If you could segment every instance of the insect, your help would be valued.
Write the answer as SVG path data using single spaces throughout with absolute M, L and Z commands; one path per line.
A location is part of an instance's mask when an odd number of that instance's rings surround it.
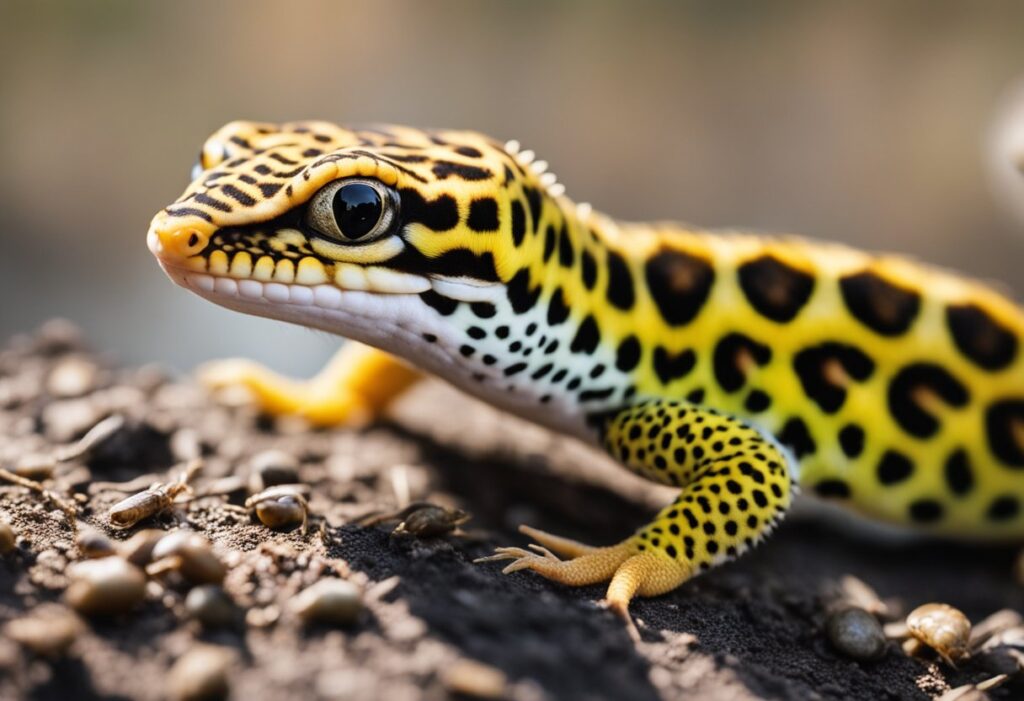
M 182 493 L 190 491 L 189 482 L 202 467 L 202 461 L 197 458 L 188 463 L 176 481 L 154 484 L 146 490 L 130 496 L 111 507 L 108 515 L 111 525 L 120 528 L 128 528 L 147 518 L 154 516 L 171 507 L 176 497 Z
M 428 502 L 419 501 L 412 503 L 397 511 L 381 514 L 374 514 L 358 520 L 359 525 L 367 527 L 390 521 L 399 522 L 392 532 L 393 536 L 409 535 L 422 538 L 432 537 L 449 533 L 469 520 L 471 516 L 463 510 L 444 507 Z

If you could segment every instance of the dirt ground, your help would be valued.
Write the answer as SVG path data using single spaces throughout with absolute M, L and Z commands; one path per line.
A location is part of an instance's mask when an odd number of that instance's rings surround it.
M 204 675 L 179 661 L 190 651 L 222 661 L 229 697 L 237 699 L 434 699 L 475 697 L 516 699 L 925 699 L 1010 671 L 1008 682 L 988 694 L 997 699 L 1024 698 L 1024 678 L 1001 657 L 979 654 L 955 670 L 929 656 L 910 658 L 892 641 L 880 661 L 856 662 L 834 649 L 825 633 L 826 610 L 843 575 L 853 575 L 872 587 L 895 615 L 932 600 L 958 606 L 975 622 L 1003 608 L 1024 612 L 1024 589 L 1012 579 L 1015 550 L 884 536 L 818 510 L 799 510 L 757 551 L 656 599 L 639 600 L 631 607 L 643 640 L 634 645 L 619 619 L 597 606 L 603 587 L 564 589 L 529 573 L 501 574 L 500 566 L 471 563 L 500 544 L 526 545 L 515 529 L 520 522 L 598 544 L 615 542 L 643 522 L 667 496 L 583 447 L 491 410 L 436 383 L 428 383 L 395 408 L 389 421 L 365 430 L 313 430 L 293 420 L 269 420 L 238 401 L 210 397 L 187 378 L 172 379 L 156 368 L 121 369 L 84 348 L 77 331 L 57 322 L 32 335 L 11 339 L 0 353 L 0 466 L 11 470 L 72 444 L 106 416 L 123 415 L 124 425 L 78 457 L 59 463 L 46 483 L 51 497 L 5 481 L 0 488 L 0 515 L 17 533 L 16 549 L 0 558 L 0 624 L 27 616 L 64 597 L 70 564 L 82 558 L 71 519 L 52 497 L 74 504 L 79 532 L 94 528 L 121 542 L 143 527 L 191 529 L 208 538 L 228 571 L 222 586 L 241 612 L 235 623 L 203 628 L 183 604 L 190 585 L 176 574 L 150 576 L 144 601 L 128 612 L 87 618 L 67 650 L 47 657 L 0 634 L 0 698 L 156 699 L 188 696 L 187 680 Z M 271 448 L 298 459 L 298 477 L 310 487 L 311 530 L 272 531 L 241 510 L 254 456 Z M 205 460 L 190 503 L 126 531 L 109 528 L 108 508 L 128 495 L 112 483 L 169 481 L 180 463 L 198 450 Z M 424 538 L 391 534 L 395 522 L 363 527 L 352 522 L 368 513 L 393 510 L 411 498 L 464 509 L 473 516 L 460 533 Z M 319 579 L 346 578 L 361 588 L 363 613 L 349 626 L 304 621 L 295 611 L 296 594 Z

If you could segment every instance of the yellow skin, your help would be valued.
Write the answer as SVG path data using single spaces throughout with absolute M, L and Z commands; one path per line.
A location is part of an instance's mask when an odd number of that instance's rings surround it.
M 284 379 L 246 361 L 217 362 L 202 371 L 210 386 L 246 385 L 267 412 L 300 414 L 319 424 L 365 424 L 425 370 L 497 406 L 604 448 L 630 470 L 680 489 L 678 499 L 632 537 L 612 547 L 595 548 L 523 527 L 539 546 L 499 549 L 493 558 L 572 586 L 609 581 L 607 602 L 622 613 L 633 596 L 666 593 L 702 570 L 734 557 L 764 537 L 789 508 L 796 474 L 804 487 L 876 518 L 949 535 L 995 539 L 1024 536 L 1024 362 L 1018 349 L 1024 321 L 1020 309 L 990 287 L 901 259 L 796 239 L 698 231 L 676 224 L 634 224 L 615 221 L 569 200 L 532 153 L 475 133 L 390 127 L 352 130 L 319 121 L 271 125 L 234 121 L 206 141 L 194 181 L 179 200 L 155 216 L 147 240 L 171 279 L 224 306 L 337 333 L 368 345 L 348 344 L 322 374 L 307 383 Z M 367 230 L 356 230 L 335 203 L 369 187 L 380 197 Z

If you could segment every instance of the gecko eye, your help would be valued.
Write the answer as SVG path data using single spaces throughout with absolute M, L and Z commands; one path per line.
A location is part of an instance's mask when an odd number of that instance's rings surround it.
M 354 241 L 364 242 L 378 238 L 389 231 L 396 217 L 398 198 L 392 191 L 377 181 L 360 179 L 346 179 L 328 184 L 313 196 L 306 216 L 308 225 L 322 235 L 345 242 Z

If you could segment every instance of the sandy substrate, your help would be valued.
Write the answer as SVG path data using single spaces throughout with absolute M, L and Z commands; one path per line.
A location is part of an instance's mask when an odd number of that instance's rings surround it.
M 856 662 L 834 650 L 823 629 L 839 578 L 851 574 L 873 587 L 895 615 L 932 600 L 954 604 L 976 621 L 1004 607 L 1024 612 L 1024 590 L 1012 577 L 1014 550 L 879 536 L 818 512 L 797 513 L 758 551 L 701 577 L 666 596 L 632 605 L 643 640 L 634 645 L 618 619 L 597 607 L 603 588 L 565 589 L 526 572 L 504 576 L 498 566 L 471 564 L 500 544 L 526 545 L 514 528 L 521 522 L 597 544 L 614 542 L 644 522 L 669 495 L 617 469 L 602 456 L 473 402 L 433 382 L 403 400 L 388 421 L 364 431 L 312 431 L 294 420 L 271 421 L 245 406 L 216 401 L 186 379 L 172 380 L 155 368 L 119 369 L 84 348 L 76 331 L 55 323 L 36 335 L 11 339 L 0 353 L 0 465 L 9 469 L 73 443 L 102 418 L 123 415 L 124 425 L 84 455 L 57 465 L 46 487 L 75 507 L 80 531 L 92 527 L 121 542 L 141 527 L 190 528 L 207 538 L 228 570 L 222 586 L 240 609 L 237 623 L 205 629 L 185 609 L 189 583 L 176 575 L 149 578 L 144 602 L 126 613 L 87 619 L 69 649 L 53 657 L 41 656 L 0 634 L 0 698 L 164 698 L 185 693 L 181 685 L 202 673 L 185 669 L 180 661 L 191 649 L 223 671 L 231 699 L 441 699 L 453 696 L 519 699 L 927 699 L 1012 669 L 1005 656 L 979 655 L 954 670 L 931 657 L 909 658 L 895 642 L 878 662 Z M 62 601 L 69 564 L 82 559 L 68 515 L 46 496 L 5 482 L 0 488 L 0 514 L 17 532 L 17 548 L 0 559 L 0 623 L 32 615 L 42 603 Z M 312 530 L 271 531 L 241 510 L 254 456 L 273 447 L 299 460 L 298 477 L 311 488 Z M 193 484 L 200 495 L 217 485 L 227 496 L 200 498 L 133 529 L 111 530 L 106 511 L 126 495 L 109 484 L 146 476 L 165 482 L 197 448 L 206 464 Z M 371 512 L 394 510 L 406 498 L 459 507 L 473 515 L 461 533 L 429 538 L 392 536 L 393 523 L 363 528 L 351 522 Z M 359 585 L 364 607 L 356 622 L 345 626 L 302 621 L 293 608 L 297 592 L 319 580 L 337 576 Z M 1022 675 L 1013 673 L 991 698 L 1024 698 Z

